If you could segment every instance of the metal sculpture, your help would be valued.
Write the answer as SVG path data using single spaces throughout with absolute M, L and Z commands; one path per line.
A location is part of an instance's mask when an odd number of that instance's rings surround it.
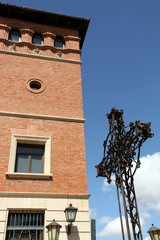
M 123 225 L 121 209 L 121 204 L 119 198 L 120 193 L 122 194 L 123 204 L 127 230 L 128 240 L 131 240 L 131 237 L 129 221 L 131 221 L 132 228 L 134 240 L 142 240 L 142 234 L 139 216 L 134 185 L 134 175 L 136 171 L 140 166 L 140 148 L 145 141 L 153 136 L 150 127 L 151 123 L 143 123 L 139 121 L 133 122 L 130 123 L 128 132 L 123 119 L 123 110 L 118 110 L 113 108 L 107 116 L 109 123 L 109 132 L 107 137 L 104 143 L 104 155 L 101 163 L 96 166 L 97 170 L 97 176 L 103 177 L 107 178 L 108 183 L 111 183 L 112 179 L 112 175 L 115 175 L 115 182 L 117 189 L 117 193 L 121 224 L 122 230 L 122 236 L 124 240 L 125 238 L 124 229 Z

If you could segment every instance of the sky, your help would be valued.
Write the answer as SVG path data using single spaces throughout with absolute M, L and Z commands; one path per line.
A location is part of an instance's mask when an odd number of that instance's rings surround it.
M 103 143 L 108 133 L 108 124 L 106 116 L 113 107 L 124 110 L 124 118 L 126 126 L 131 122 L 138 120 L 145 122 L 151 122 L 151 127 L 154 137 L 146 141 L 141 148 L 141 167 L 137 171 L 135 175 L 135 185 L 143 235 L 144 240 L 149 240 L 147 232 L 153 222 L 155 226 L 160 228 L 160 193 L 159 189 L 160 179 L 160 109 L 159 111 L 160 93 L 160 0 L 83 0 L 79 1 L 73 0 L 64 0 L 58 1 L 44 0 L 3 0 L 1 2 L 59 13 L 91 19 L 87 34 L 83 46 L 81 59 L 83 63 L 82 68 L 83 95 L 84 107 L 84 115 L 86 120 L 85 127 L 86 149 L 89 194 L 91 194 L 90 201 L 90 206 L 91 218 L 96 219 L 97 240 L 118 240 L 122 239 L 121 234 L 119 217 L 115 186 L 112 184 L 108 185 L 105 178 L 96 178 L 96 171 L 95 166 L 101 162 L 103 151 Z

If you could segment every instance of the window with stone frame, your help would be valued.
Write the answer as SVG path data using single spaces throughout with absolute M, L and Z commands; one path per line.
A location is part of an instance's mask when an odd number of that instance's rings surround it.
M 51 170 L 51 137 L 31 136 L 27 136 L 17 135 L 13 134 L 11 140 L 10 157 L 9 159 L 8 172 L 5 174 L 9 177 L 18 177 L 16 176 L 29 178 L 31 177 L 36 178 L 42 178 L 46 179 L 52 177 Z

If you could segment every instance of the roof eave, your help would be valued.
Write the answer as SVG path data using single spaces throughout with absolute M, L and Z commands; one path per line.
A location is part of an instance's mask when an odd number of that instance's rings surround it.
M 18 19 L 23 21 L 32 22 L 40 24 L 54 26 L 76 30 L 78 31 L 80 39 L 81 39 L 80 44 L 80 48 L 82 48 L 83 44 L 86 34 L 90 20 L 91 19 L 86 18 L 82 18 L 61 14 L 55 13 L 39 10 L 23 7 L 8 4 L 2 3 L 0 3 L 0 16 L 6 17 L 9 18 Z

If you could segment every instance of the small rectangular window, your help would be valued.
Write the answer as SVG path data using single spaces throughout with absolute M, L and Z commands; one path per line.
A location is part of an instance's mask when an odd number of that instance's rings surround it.
M 27 212 L 20 211 L 22 212 L 15 211 L 11 211 L 8 216 L 7 230 L 6 235 L 6 240 L 43 240 L 44 220 L 44 213 L 42 212 Z
M 15 168 L 15 172 L 28 173 L 43 173 L 44 157 L 44 146 L 42 145 L 37 145 L 21 144 L 17 144 L 16 161 Z
M 56 37 L 54 43 L 54 47 L 57 48 L 62 48 L 63 50 L 64 46 L 64 41 L 62 37 Z
M 9 40 L 13 42 L 19 42 L 20 40 L 20 31 L 15 29 L 12 29 L 9 34 Z
M 43 45 L 43 39 L 42 34 L 36 33 L 35 33 L 32 38 L 32 43 L 36 45 Z

